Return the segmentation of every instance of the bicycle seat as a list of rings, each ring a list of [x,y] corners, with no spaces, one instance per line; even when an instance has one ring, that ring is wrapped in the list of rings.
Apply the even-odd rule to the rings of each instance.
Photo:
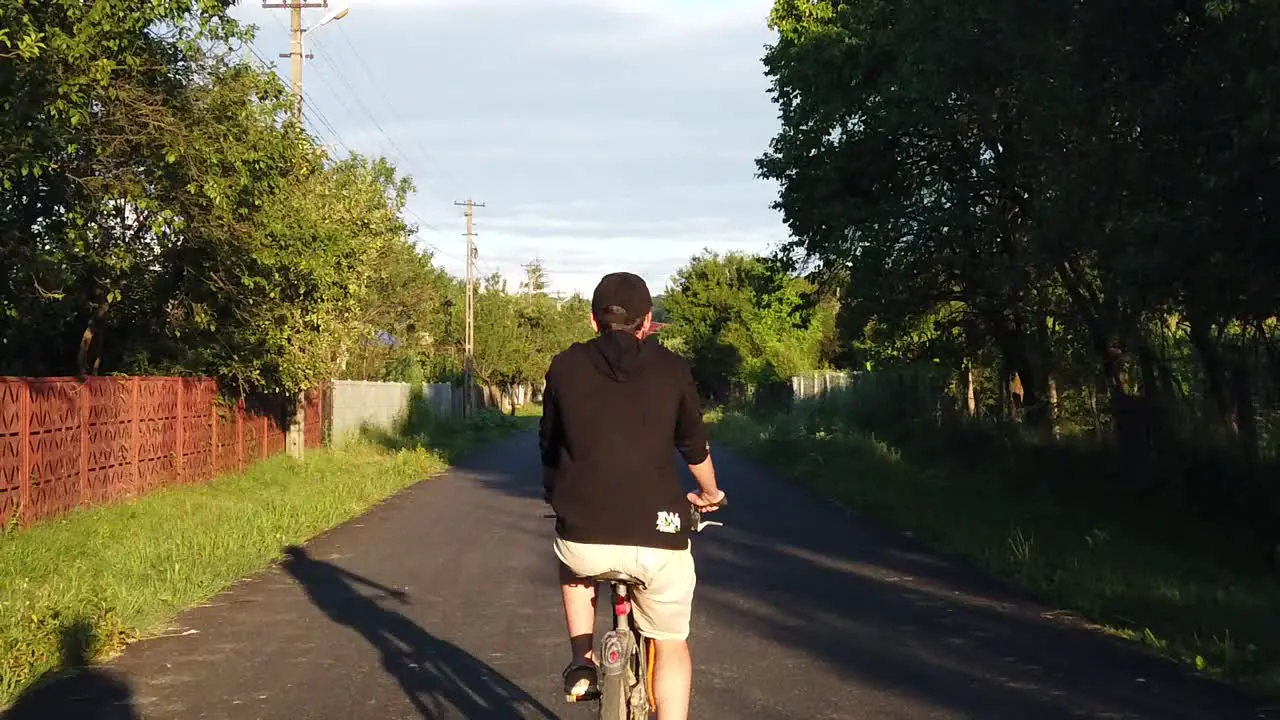
[[[621,572],[614,571],[610,571],[587,578],[593,581],[600,582],[617,582],[632,586],[643,588],[645,583],[634,577]]]

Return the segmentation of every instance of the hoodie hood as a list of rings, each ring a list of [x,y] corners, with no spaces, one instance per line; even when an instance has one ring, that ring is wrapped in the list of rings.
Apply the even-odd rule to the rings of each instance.
[[[632,334],[620,331],[613,331],[604,334],[588,342],[587,346],[592,364],[598,372],[620,383],[643,373],[653,355],[646,342],[638,339]]]

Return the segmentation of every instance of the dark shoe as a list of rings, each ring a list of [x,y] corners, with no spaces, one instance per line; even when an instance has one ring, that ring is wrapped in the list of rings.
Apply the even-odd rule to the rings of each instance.
[[[581,660],[575,660],[563,672],[566,699],[571,702],[575,702],[595,697],[599,692],[597,681],[597,669],[594,665]]]

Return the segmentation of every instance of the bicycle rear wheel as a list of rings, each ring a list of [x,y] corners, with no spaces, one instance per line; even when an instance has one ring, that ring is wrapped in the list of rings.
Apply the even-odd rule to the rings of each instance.
[[[629,687],[633,673],[631,669],[634,652],[632,633],[624,630],[611,630],[602,637],[600,652],[600,674],[599,678],[600,698],[600,720],[632,720],[630,709],[631,704]]]
[[[649,720],[651,713],[651,696],[648,690],[648,684],[649,676],[647,664],[648,647],[643,636],[632,626],[632,651],[627,666],[627,674],[626,689],[629,713],[628,720]]]

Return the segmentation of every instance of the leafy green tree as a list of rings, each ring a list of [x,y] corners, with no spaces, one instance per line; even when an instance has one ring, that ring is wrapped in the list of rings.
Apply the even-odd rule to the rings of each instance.
[[[664,344],[690,358],[696,382],[710,398],[725,400],[739,390],[787,380],[795,375],[819,367],[827,359],[820,356],[825,338],[834,332],[835,308],[830,302],[821,301],[813,284],[762,258],[736,253],[722,256],[705,251],[676,273],[663,299],[670,325],[659,337]]]
[[[560,302],[542,292],[508,295],[498,277],[487,278],[484,291],[477,298],[476,321],[476,369],[478,377],[485,383],[509,393],[519,386],[539,386],[553,356],[573,344],[590,338],[589,303],[577,295]]]
[[[13,161],[0,166],[0,248],[6,261],[0,269],[0,348],[5,372],[44,374],[151,372],[212,374],[244,389],[290,392],[336,374],[377,327],[400,334],[413,322],[393,313],[384,291],[418,265],[422,284],[441,283],[411,252],[401,211],[412,185],[383,160],[327,158],[289,113],[289,95],[273,73],[239,60],[234,50],[250,33],[226,15],[227,3],[214,0],[160,0],[150,3],[3,0],[0,4],[0,88],[4,104],[0,149]]]
[[[145,277],[172,241],[175,229],[194,220],[168,202],[173,198],[213,197],[227,184],[183,177],[180,159],[184,111],[199,112],[243,79],[236,66],[213,51],[247,36],[226,14],[224,2],[168,0],[147,3],[4,0],[0,5],[0,153],[7,159],[0,167],[0,255],[6,259],[0,271],[0,352],[16,370],[59,373],[101,369],[93,347],[105,326],[151,315],[138,309],[138,294],[147,292]],[[261,156],[265,179],[245,178],[240,181],[269,187],[276,156]],[[232,197],[220,197],[225,212]]]
[[[1206,3],[1139,8],[1112,4],[1061,5],[1024,14],[990,3],[777,0],[770,19],[778,38],[764,57],[782,127],[759,163],[761,175],[782,185],[777,205],[792,233],[783,255],[839,289],[844,350],[878,367],[929,360],[959,375],[988,375],[1002,415],[1047,427],[1061,421],[1060,407],[1102,406],[1090,422],[1114,427],[1116,440],[1133,453],[1151,455],[1184,439],[1218,435],[1249,457],[1277,441],[1275,326],[1280,258],[1263,250],[1269,219],[1260,209],[1280,192],[1280,172],[1263,161],[1276,128],[1273,97],[1251,90],[1280,75],[1280,47],[1267,31],[1276,11],[1266,5]],[[1199,416],[1217,432],[1193,431],[1187,416]]]

